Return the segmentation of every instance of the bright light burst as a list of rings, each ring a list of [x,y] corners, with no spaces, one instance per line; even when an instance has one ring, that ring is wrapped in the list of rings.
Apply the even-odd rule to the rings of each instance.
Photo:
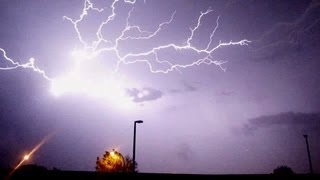
[[[127,90],[135,85],[122,76],[117,73],[121,65],[126,65],[140,63],[146,64],[151,73],[168,73],[172,71],[176,71],[181,72],[182,69],[200,65],[216,65],[224,71],[226,69],[222,66],[226,61],[213,59],[213,54],[217,49],[228,46],[237,45],[248,45],[249,41],[245,39],[235,42],[231,41],[227,42],[219,42],[216,46],[212,43],[216,31],[219,25],[219,16],[216,20],[216,23],[208,39],[208,43],[203,46],[206,48],[200,48],[193,45],[194,35],[200,29],[203,18],[213,11],[210,8],[200,14],[195,25],[190,28],[190,32],[183,44],[170,43],[154,46],[137,53],[125,53],[120,51],[119,45],[128,41],[135,40],[141,41],[150,40],[158,36],[161,31],[172,23],[173,23],[176,12],[173,12],[166,21],[160,23],[156,29],[152,31],[146,31],[140,26],[129,23],[137,0],[114,0],[108,8],[98,8],[89,0],[85,0],[83,6],[82,12],[76,20],[65,15],[63,19],[71,23],[82,46],[71,51],[71,58],[74,64],[73,68],[62,76],[51,78],[43,70],[36,66],[34,58],[30,58],[27,63],[22,64],[8,57],[5,50],[0,48],[3,55],[3,59],[7,65],[6,67],[0,67],[0,70],[11,70],[19,68],[23,68],[30,69],[41,75],[51,83],[51,91],[54,95],[58,96],[69,93],[80,93],[99,98],[105,98],[124,107],[132,102],[132,98],[128,97]],[[95,33],[95,40],[88,42],[82,36],[79,26],[90,12],[105,13],[106,10],[111,10],[105,20],[101,22]],[[116,9],[119,4],[131,6],[131,10],[127,12],[126,21],[122,30],[119,36],[113,39],[106,38],[104,34],[104,28],[108,27],[114,21],[119,18]],[[110,53],[116,56],[115,65],[113,72],[100,71],[92,71],[88,72],[87,64],[92,62],[96,57],[103,53]],[[191,62],[174,63],[173,61],[160,59],[158,54],[165,50],[186,51],[198,54],[200,58],[195,59]],[[145,90],[136,95],[139,97],[147,96],[149,92]],[[156,68],[158,64],[165,65],[165,68]],[[138,32],[138,34],[132,35],[132,31]]]
[[[29,160],[30,156],[31,155],[26,154],[28,155],[25,155],[23,159],[24,161]]]
[[[40,143],[39,143],[27,154],[25,154],[21,160],[9,174],[8,173],[8,178],[20,167],[27,161],[30,160],[30,159],[35,152],[42,146],[51,138],[55,135],[56,132],[52,132],[54,133],[51,133],[42,139]]]

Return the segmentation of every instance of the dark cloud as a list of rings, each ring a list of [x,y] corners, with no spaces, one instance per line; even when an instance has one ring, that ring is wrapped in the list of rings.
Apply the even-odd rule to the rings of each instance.
[[[314,46],[316,44],[320,45],[319,43],[317,43],[320,39],[319,33],[320,25],[320,0],[313,0],[305,10],[303,14],[293,22],[280,22],[274,25],[271,29],[267,31],[257,40],[253,42],[253,46],[257,48],[254,52],[255,58],[274,59],[278,57],[292,56],[302,51],[306,48],[310,46]]]
[[[300,133],[307,132],[319,132],[320,130],[320,113],[304,113],[284,112],[286,113],[282,113],[274,115],[262,116],[248,120],[248,123],[244,124],[242,128],[241,129],[242,133],[246,134],[247,135],[251,135],[256,131],[259,129],[263,128],[274,127],[284,126],[288,128],[288,130],[292,130],[302,132]]]
[[[132,89],[127,89],[127,94],[131,97],[133,98],[133,102],[139,103],[147,101],[153,101],[158,99],[162,97],[163,96],[163,92],[160,91],[152,88],[144,88],[140,89],[134,88],[130,88]]]

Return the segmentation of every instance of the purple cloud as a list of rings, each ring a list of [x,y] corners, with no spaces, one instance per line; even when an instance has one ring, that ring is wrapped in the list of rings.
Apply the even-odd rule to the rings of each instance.
[[[134,88],[130,88],[132,89],[127,89],[127,94],[131,97],[133,98],[133,102],[139,103],[147,101],[153,101],[158,99],[162,97],[163,96],[163,92],[160,91],[152,88],[144,88],[140,89]]]

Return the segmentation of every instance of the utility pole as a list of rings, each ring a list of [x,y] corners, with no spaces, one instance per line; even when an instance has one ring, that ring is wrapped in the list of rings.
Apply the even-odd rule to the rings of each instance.
[[[310,169],[310,173],[313,174],[313,170],[312,165],[310,152],[309,147],[308,139],[308,135],[303,135],[306,140],[307,151],[308,155],[309,165]]]
[[[134,122],[134,128],[133,143],[133,165],[132,169],[133,167],[132,171],[134,174],[135,170],[135,163],[136,165],[135,158],[135,153],[136,139],[136,123],[143,123],[143,121],[141,120],[137,120],[135,121]]]

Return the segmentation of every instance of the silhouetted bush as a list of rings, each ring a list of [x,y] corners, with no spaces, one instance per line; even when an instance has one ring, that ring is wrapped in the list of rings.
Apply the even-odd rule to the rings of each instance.
[[[281,166],[277,167],[277,168],[273,170],[273,174],[278,175],[291,175],[295,174],[294,172],[290,167],[286,166]]]
[[[43,166],[41,166],[34,164],[29,164],[27,165],[23,165],[17,169],[17,172],[33,172],[31,173],[38,172],[43,172],[47,171],[47,168]]]
[[[121,173],[127,173],[132,172],[133,168],[133,161],[131,157],[127,155],[126,157],[122,157],[124,156],[120,153],[114,150],[111,152],[106,151],[101,160],[98,156],[96,162],[96,171],[101,172]],[[135,163],[135,172],[139,171],[138,170],[137,167],[137,163]]]

